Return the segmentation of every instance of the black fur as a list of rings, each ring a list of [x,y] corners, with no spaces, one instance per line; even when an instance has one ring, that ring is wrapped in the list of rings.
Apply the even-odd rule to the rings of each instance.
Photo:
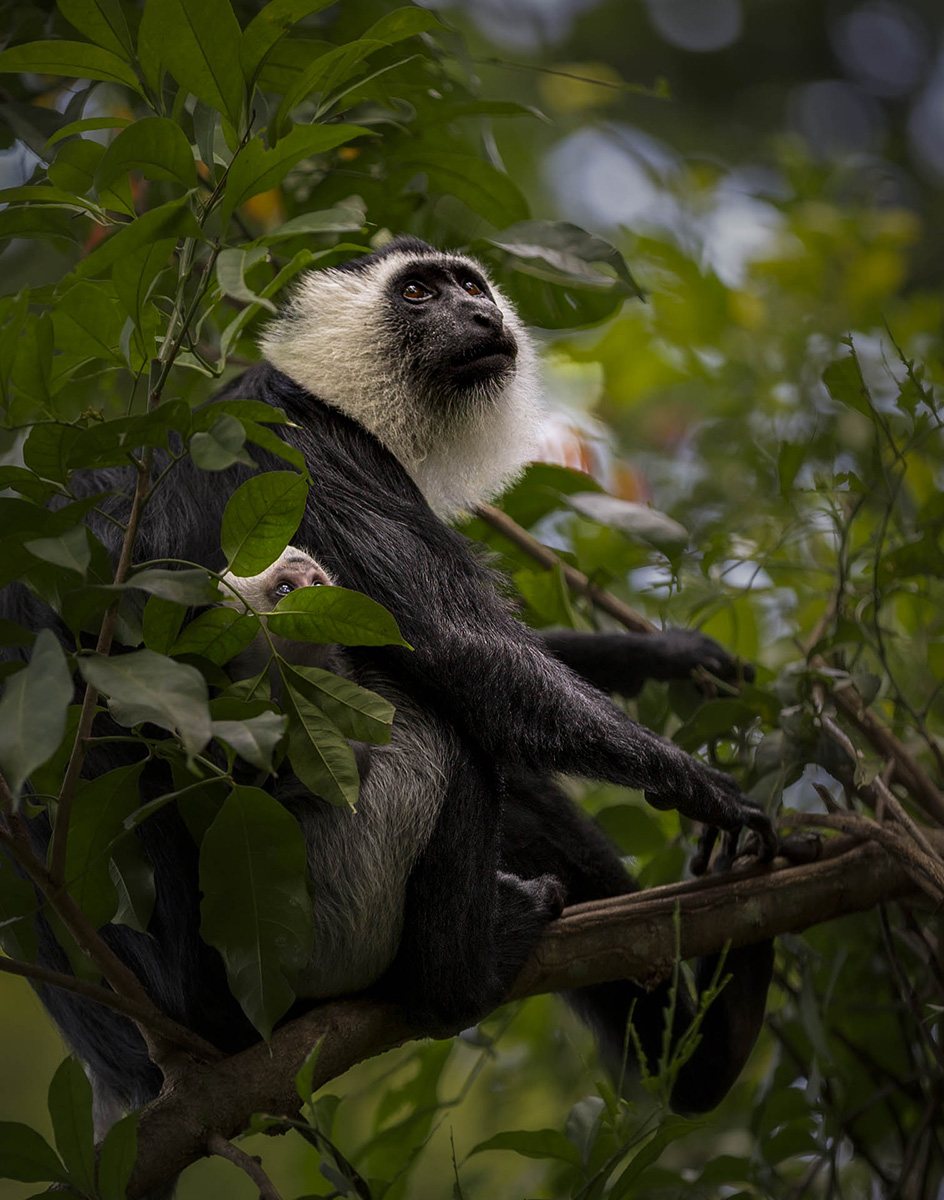
[[[658,651],[627,638],[608,643],[603,662],[586,638],[555,634],[546,643],[514,618],[492,574],[462,536],[438,520],[402,466],[372,435],[265,364],[246,373],[219,398],[252,397],[284,409],[293,424],[280,426],[280,435],[303,452],[313,481],[305,516],[293,541],[309,550],[339,584],[370,594],[393,612],[413,650],[356,647],[347,653],[353,672],[386,678],[416,705],[434,713],[455,735],[456,757],[433,836],[415,863],[408,884],[403,934],[397,958],[376,987],[399,1000],[426,1029],[449,1030],[483,1015],[500,1001],[544,927],[564,903],[634,891],[615,850],[552,782],[553,771],[643,788],[651,802],[729,831],[751,826],[773,843],[767,818],[741,800],[733,783],[621,714],[596,687],[637,690],[642,675],[686,675],[692,646],[669,641]],[[227,990],[219,958],[198,939],[195,848],[176,812],[165,810],[140,828],[157,877],[158,903],[149,938],[115,926],[106,935],[165,1011],[229,1051],[255,1037]],[[137,559],[180,558],[223,569],[218,526],[227,499],[248,473],[242,466],[209,475],[185,458],[145,515],[136,551]],[[770,974],[769,953],[763,949],[743,960],[745,988],[730,987],[712,1009],[705,1046],[689,1064],[672,1099],[679,1108],[693,1112],[714,1105],[734,1079],[753,1043]],[[44,988],[43,1000],[98,1082],[126,1104],[138,1105],[154,1095],[160,1081],[135,1030],[123,1018],[66,993]],[[619,983],[585,990],[571,998],[612,1049],[622,1047],[628,1009],[634,1000],[648,1057],[656,1057],[666,989],[647,995],[634,985]],[[94,491],[114,489],[113,509],[126,512],[134,480],[131,471],[109,468],[75,482]],[[36,628],[57,622],[15,585],[5,592],[1,612]],[[63,957],[47,929],[43,931],[43,960],[64,969]],[[89,763],[95,773],[119,764],[118,750]],[[115,527],[99,521],[96,533],[115,550]],[[284,462],[255,450],[260,467],[283,469]],[[147,783],[156,795],[168,781],[151,775]],[[622,646],[623,673],[614,667]],[[587,683],[564,664],[586,672]]]

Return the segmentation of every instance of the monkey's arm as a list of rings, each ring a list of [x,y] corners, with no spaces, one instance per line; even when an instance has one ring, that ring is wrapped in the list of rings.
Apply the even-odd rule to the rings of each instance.
[[[544,630],[540,635],[546,649],[556,658],[587,681],[602,690],[628,696],[636,695],[646,680],[687,680],[696,668],[702,667],[722,679],[733,681],[742,678],[749,682],[755,677],[753,668],[732,658],[717,642],[696,630],[671,628],[657,633],[617,632],[584,632],[572,630]]]

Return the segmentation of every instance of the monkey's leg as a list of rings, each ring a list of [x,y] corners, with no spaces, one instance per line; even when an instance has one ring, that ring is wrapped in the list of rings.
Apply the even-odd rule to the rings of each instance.
[[[610,841],[549,777],[517,771],[508,785],[502,835],[502,867],[523,876],[550,872],[564,883],[568,905],[625,894],[639,890]],[[731,978],[705,1012],[699,1032],[701,1039],[690,1060],[681,1068],[670,1100],[678,1112],[704,1112],[716,1106],[734,1083],[749,1056],[762,1025],[773,964],[773,943],[767,941],[728,952],[721,973]],[[665,982],[649,991],[627,979],[573,990],[566,998],[597,1035],[608,1070],[618,1079],[622,1072],[630,1014],[650,1070],[656,1069],[662,1053],[663,1034],[670,998],[670,985]],[[672,1045],[690,1027],[697,1009],[685,983],[680,977],[673,1024]],[[698,995],[713,981],[718,955],[698,960],[694,971]],[[629,1042],[630,1066],[634,1056],[633,1043]]]
[[[652,633],[616,632],[542,631],[541,636],[547,651],[587,681],[605,691],[630,696],[636,695],[647,679],[666,680],[687,680],[695,668],[702,667],[720,678],[734,680],[741,678],[751,681],[754,677],[753,668],[734,659],[714,640],[695,630],[681,628]]]
[[[407,884],[402,939],[394,962],[379,987],[400,1002],[418,1026],[430,1032],[450,1033],[483,1017],[501,1002],[550,919],[559,914],[562,906],[562,888],[556,880],[536,871],[526,878],[499,869],[499,831],[501,823],[501,782],[487,765],[460,749],[458,759],[448,764],[442,807],[430,840],[414,865]]]

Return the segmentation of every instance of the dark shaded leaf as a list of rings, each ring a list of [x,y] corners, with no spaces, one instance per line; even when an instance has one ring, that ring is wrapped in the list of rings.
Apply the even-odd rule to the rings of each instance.
[[[256,1028],[266,1037],[294,1000],[293,982],[311,955],[313,931],[310,900],[307,887],[307,856],[305,841],[296,821],[279,802],[258,788],[236,787],[203,837],[200,853],[201,934],[223,957],[231,990]]]
[[[222,520],[221,543],[230,570],[234,575],[248,577],[259,573],[279,556],[294,536],[302,519],[308,492],[305,478],[294,472],[268,472],[249,479],[234,492],[227,504]]]
[[[270,632],[294,640],[321,643],[340,643],[346,645],[406,645],[391,614],[379,604],[361,593],[337,587],[321,586],[298,589],[282,598],[267,619]]]
[[[122,84],[140,92],[140,85],[134,71],[114,53],[101,47],[80,42],[57,40],[33,42],[9,48],[0,53],[0,72],[29,72],[41,75],[56,75],[72,78],[98,80]]]
[[[197,175],[194,157],[189,143],[179,124],[163,117],[147,117],[139,120],[121,132],[107,148],[98,167],[95,179],[96,187],[101,190],[109,185],[115,178],[125,176],[131,170],[140,170],[148,179],[176,181],[187,189],[197,187]]]
[[[86,1192],[93,1193],[95,1185],[95,1153],[92,1108],[92,1090],[88,1078],[77,1060],[71,1057],[64,1060],[57,1070],[50,1084],[48,1095],[48,1107],[54,1130],[57,1148],[73,1180]]]
[[[0,768],[14,797],[19,795],[31,771],[51,757],[61,743],[65,731],[67,710],[73,699],[73,682],[64,652],[51,630],[43,629],[38,633],[29,665],[7,681],[0,703]]]

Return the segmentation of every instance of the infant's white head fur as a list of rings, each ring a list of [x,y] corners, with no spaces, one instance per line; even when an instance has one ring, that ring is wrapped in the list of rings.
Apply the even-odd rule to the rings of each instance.
[[[401,355],[390,345],[394,337],[386,309],[387,285],[394,275],[420,260],[452,264],[470,262],[485,275],[479,262],[437,251],[393,250],[363,271],[317,270],[306,273],[296,288],[286,312],[269,325],[260,341],[263,354],[274,366],[312,394],[349,415],[378,437],[402,462],[437,513],[448,519],[503,491],[533,456],[540,415],[537,355],[532,341],[509,301],[488,281],[506,328],[518,342],[518,354],[513,373],[498,394],[470,392],[464,413],[456,413],[454,407],[417,404],[416,389]]]

